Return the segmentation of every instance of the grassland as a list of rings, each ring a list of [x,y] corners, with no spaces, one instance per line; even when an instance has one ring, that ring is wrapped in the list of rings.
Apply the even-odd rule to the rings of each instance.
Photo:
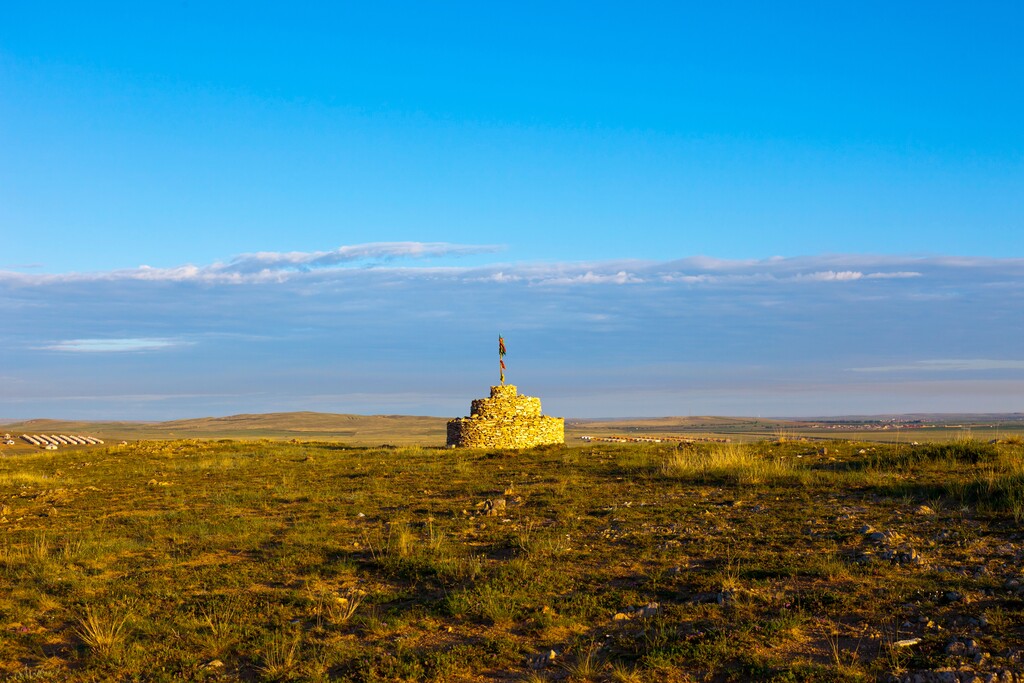
[[[0,457],[0,681],[490,680],[569,681],[888,681],[920,674],[937,681],[957,668],[1009,680],[1024,669],[1024,449],[1018,438],[993,445],[963,436],[948,443],[922,445],[772,440],[741,444],[632,444],[544,448],[522,452],[458,451],[423,447],[357,448],[338,443],[262,441],[144,441],[121,446]]]
[[[1024,415],[1018,413],[993,415],[971,414],[966,415],[944,414],[916,415],[810,419],[773,419],[701,416],[567,421],[567,434],[576,437],[586,434],[594,436],[726,438],[739,442],[754,442],[779,437],[820,441],[838,439],[904,444],[955,440],[967,435],[985,441],[1024,435]]]
[[[362,415],[309,412],[247,414],[156,422],[110,422],[40,419],[0,424],[0,432],[37,434],[69,433],[91,435],[110,441],[201,439],[260,439],[340,442],[355,446],[444,446],[446,438],[445,417],[393,415]],[[756,442],[779,437],[821,441],[835,439],[903,443],[955,440],[966,433],[982,441],[1024,435],[1024,414],[1003,414],[999,415],[934,415],[904,416],[903,421],[883,418],[853,418],[811,421],[805,420],[697,416],[618,419],[566,419],[567,442],[579,444],[582,436],[606,437],[613,436],[639,437],[724,438],[739,442]],[[36,449],[19,441],[14,448],[0,446],[0,453],[29,453]]]

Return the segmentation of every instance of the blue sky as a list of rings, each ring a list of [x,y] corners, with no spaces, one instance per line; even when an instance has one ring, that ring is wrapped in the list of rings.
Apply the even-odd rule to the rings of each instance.
[[[604,4],[359,3],[41,3],[9,3],[0,10],[0,291],[0,417],[166,418],[280,410],[458,415],[495,380],[494,337],[508,339],[510,377],[554,414],[580,417],[682,414],[779,415],[1024,410],[1024,55],[1019,44],[1024,10],[1018,3],[861,3],[827,7],[818,3]]]

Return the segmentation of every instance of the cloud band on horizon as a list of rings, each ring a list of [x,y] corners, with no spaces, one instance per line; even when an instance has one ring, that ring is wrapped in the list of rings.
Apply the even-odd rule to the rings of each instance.
[[[888,406],[954,410],[978,403],[979,389],[957,390],[965,382],[998,382],[984,405],[1024,408],[1024,380],[1019,380],[1019,339],[1024,338],[1024,259],[855,255],[831,255],[732,261],[701,256],[658,261],[499,262],[461,265],[393,262],[386,260],[475,253],[483,247],[426,243],[380,243],[330,251],[238,256],[235,272],[222,264],[52,275],[0,273],[0,313],[15,323],[0,331],[19,411],[44,400],[104,391],[110,395],[227,396],[185,406],[188,415],[269,410],[286,405],[322,409],[310,396],[416,394],[424,397],[423,414],[439,414],[427,398],[490,382],[489,338],[496,329],[515,339],[521,357],[513,368],[536,395],[550,393],[585,406],[589,415],[622,415],[613,397],[632,396],[634,414],[787,414],[879,412],[860,408],[868,399],[860,384],[866,372],[951,373],[938,384],[910,383],[920,395],[884,390]],[[570,402],[563,413],[581,415]],[[392,405],[382,398],[375,411]]]
[[[851,255],[830,255],[733,260],[699,256],[660,261],[620,259],[597,262],[515,263],[469,266],[392,266],[393,261],[491,254],[504,250],[501,245],[466,245],[438,242],[380,242],[343,246],[327,251],[260,252],[241,254],[226,261],[200,266],[189,264],[164,268],[146,266],[108,271],[41,274],[0,271],[0,284],[31,286],[71,282],[116,281],[193,282],[232,284],[255,284],[352,276],[353,271],[373,271],[399,278],[430,278],[559,286],[655,283],[695,285],[732,285],[776,283],[847,283],[865,280],[896,280],[929,277],[931,271],[986,272],[995,275],[1024,275],[1024,259],[977,257]]]

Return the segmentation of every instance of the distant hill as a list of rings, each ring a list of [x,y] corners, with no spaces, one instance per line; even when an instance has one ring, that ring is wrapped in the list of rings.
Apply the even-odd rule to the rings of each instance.
[[[109,440],[197,438],[295,438],[351,442],[355,445],[407,444],[444,445],[446,436],[445,427],[447,418],[418,416],[337,414],[310,412],[245,414],[222,417],[198,418],[160,422],[110,421],[73,421],[37,419],[0,425],[6,431],[17,433],[82,433]]]
[[[915,420],[946,424],[955,422],[972,423],[1024,423],[1024,413],[1017,412],[1013,413],[913,413],[891,414],[835,416],[802,418],[802,421],[853,422],[888,420],[898,420],[907,422]]]
[[[71,420],[41,419],[31,419],[22,421],[0,422],[0,428],[7,432],[20,433],[51,433],[59,431],[66,432],[74,432],[85,431],[98,436],[104,435],[108,436],[143,429],[150,424],[157,425],[161,423],[153,423],[137,421],[93,421]]]
[[[566,443],[582,445],[581,436],[602,437],[616,436],[649,437],[671,436],[694,437],[725,437],[739,441],[788,438],[833,439],[854,439],[884,441],[917,440],[946,440],[967,433],[975,438],[989,439],[1024,433],[1024,416],[1020,413],[1001,414],[928,414],[789,419],[709,416],[676,416],[643,418],[566,419]],[[403,445],[444,446],[446,439],[446,417],[336,414],[312,412],[286,412],[186,419],[160,422],[134,421],[75,421],[44,419],[0,423],[0,429],[17,434],[81,434],[98,437],[108,442],[124,440],[201,438],[208,439],[294,439],[341,442],[356,446]],[[914,420],[927,424],[911,425]]]
[[[604,428],[643,428],[669,430],[698,430],[705,431],[723,427],[733,428],[752,425],[800,424],[796,421],[775,418],[767,419],[743,417],[697,416],[667,416],[661,417],[613,418],[581,419],[567,419],[567,423],[577,427],[584,427],[588,426]]]
[[[38,419],[3,424],[2,429],[15,433],[77,433],[91,435],[109,441],[148,439],[216,438],[253,439],[257,438],[323,440],[345,442],[354,445],[407,445],[444,446],[446,439],[446,418],[417,416],[333,414],[307,411],[197,418],[158,422],[142,421],[77,421]],[[681,417],[598,419],[566,419],[567,442],[578,443],[581,435],[640,434],[726,434],[760,436],[794,426],[777,420],[759,420],[744,418],[699,416]]]
[[[804,426],[804,422],[776,419],[711,416],[668,416],[652,418],[643,418],[566,419],[567,439],[588,435],[594,437],[619,436],[653,437],[664,436],[704,437],[727,437],[745,440],[769,437],[780,432],[796,431]]]

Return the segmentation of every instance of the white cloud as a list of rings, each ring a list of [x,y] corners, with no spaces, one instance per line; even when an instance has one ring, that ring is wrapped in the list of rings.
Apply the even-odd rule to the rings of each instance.
[[[866,274],[860,271],[830,271],[821,271],[805,274],[797,274],[791,279],[798,280],[825,282],[850,282],[863,279],[874,280],[920,278],[922,273],[911,271],[883,272],[875,272]]]
[[[380,242],[344,246],[328,251],[304,252],[261,252],[239,255],[226,264],[215,264],[211,269],[220,272],[250,273],[285,270],[297,270],[326,267],[359,261],[388,261],[411,258],[416,259],[473,255],[500,251],[503,247],[496,245],[463,245],[441,242]]]
[[[174,339],[152,338],[99,338],[95,339],[73,339],[60,341],[41,347],[45,350],[79,353],[106,353],[151,351],[186,345],[189,343]]]
[[[896,272],[881,272],[871,273],[865,276],[865,279],[905,279],[921,277],[923,273],[912,271],[898,271]]]
[[[503,271],[499,271],[478,279],[479,281],[504,282],[518,282],[522,280],[522,276],[513,274],[506,273]]]
[[[1024,259],[874,256],[870,255],[831,255],[753,260],[731,260],[697,257],[667,261],[614,260],[582,262],[542,263],[519,262],[469,266],[392,265],[393,260],[422,259],[493,253],[501,248],[493,245],[464,245],[435,242],[390,242],[343,246],[333,250],[309,252],[261,252],[239,255],[226,262],[158,268],[143,265],[138,268],[99,272],[40,274],[0,271],[0,285],[28,287],[68,283],[107,282],[191,282],[212,285],[258,285],[297,282],[320,283],[361,279],[371,282],[439,279],[465,283],[484,282],[512,285],[517,283],[568,286],[656,283],[708,287],[756,287],[787,284],[844,283],[850,284],[918,279],[945,284],[964,282],[995,288],[1014,289],[1024,277]]]
[[[619,285],[644,283],[643,279],[639,278],[634,275],[623,270],[614,273],[600,274],[589,270],[581,275],[553,277],[541,280],[536,284],[545,285],[604,284],[614,284]]]
[[[716,276],[704,274],[697,275],[675,274],[664,274],[659,278],[662,282],[669,283],[676,283],[697,284],[721,281],[722,278]]]
[[[498,245],[464,245],[440,242],[382,242],[343,246],[329,251],[303,252],[261,252],[238,255],[226,263],[218,262],[203,266],[191,264],[162,268],[141,265],[137,268],[95,272],[50,274],[28,274],[0,270],[0,282],[27,286],[66,282],[133,281],[199,282],[213,284],[260,284],[286,281],[296,276],[318,271],[334,272],[352,270],[338,266],[359,263],[363,265],[406,259],[421,259],[493,253],[504,248]]]
[[[658,279],[665,283],[706,284],[732,284],[778,282],[853,282],[859,280],[872,280],[905,279],[921,277],[923,273],[912,271],[880,272],[865,273],[851,270],[841,271],[830,270],[826,271],[798,272],[794,274],[787,274],[780,264],[781,259],[771,259],[753,267],[744,262],[737,272],[727,273],[721,263],[716,264],[715,271],[720,274],[699,273],[691,274],[676,272],[658,275]]]
[[[823,282],[840,281],[849,281],[858,280],[863,277],[863,273],[858,271],[822,271],[806,274],[799,274],[793,277],[798,280],[806,280]]]

